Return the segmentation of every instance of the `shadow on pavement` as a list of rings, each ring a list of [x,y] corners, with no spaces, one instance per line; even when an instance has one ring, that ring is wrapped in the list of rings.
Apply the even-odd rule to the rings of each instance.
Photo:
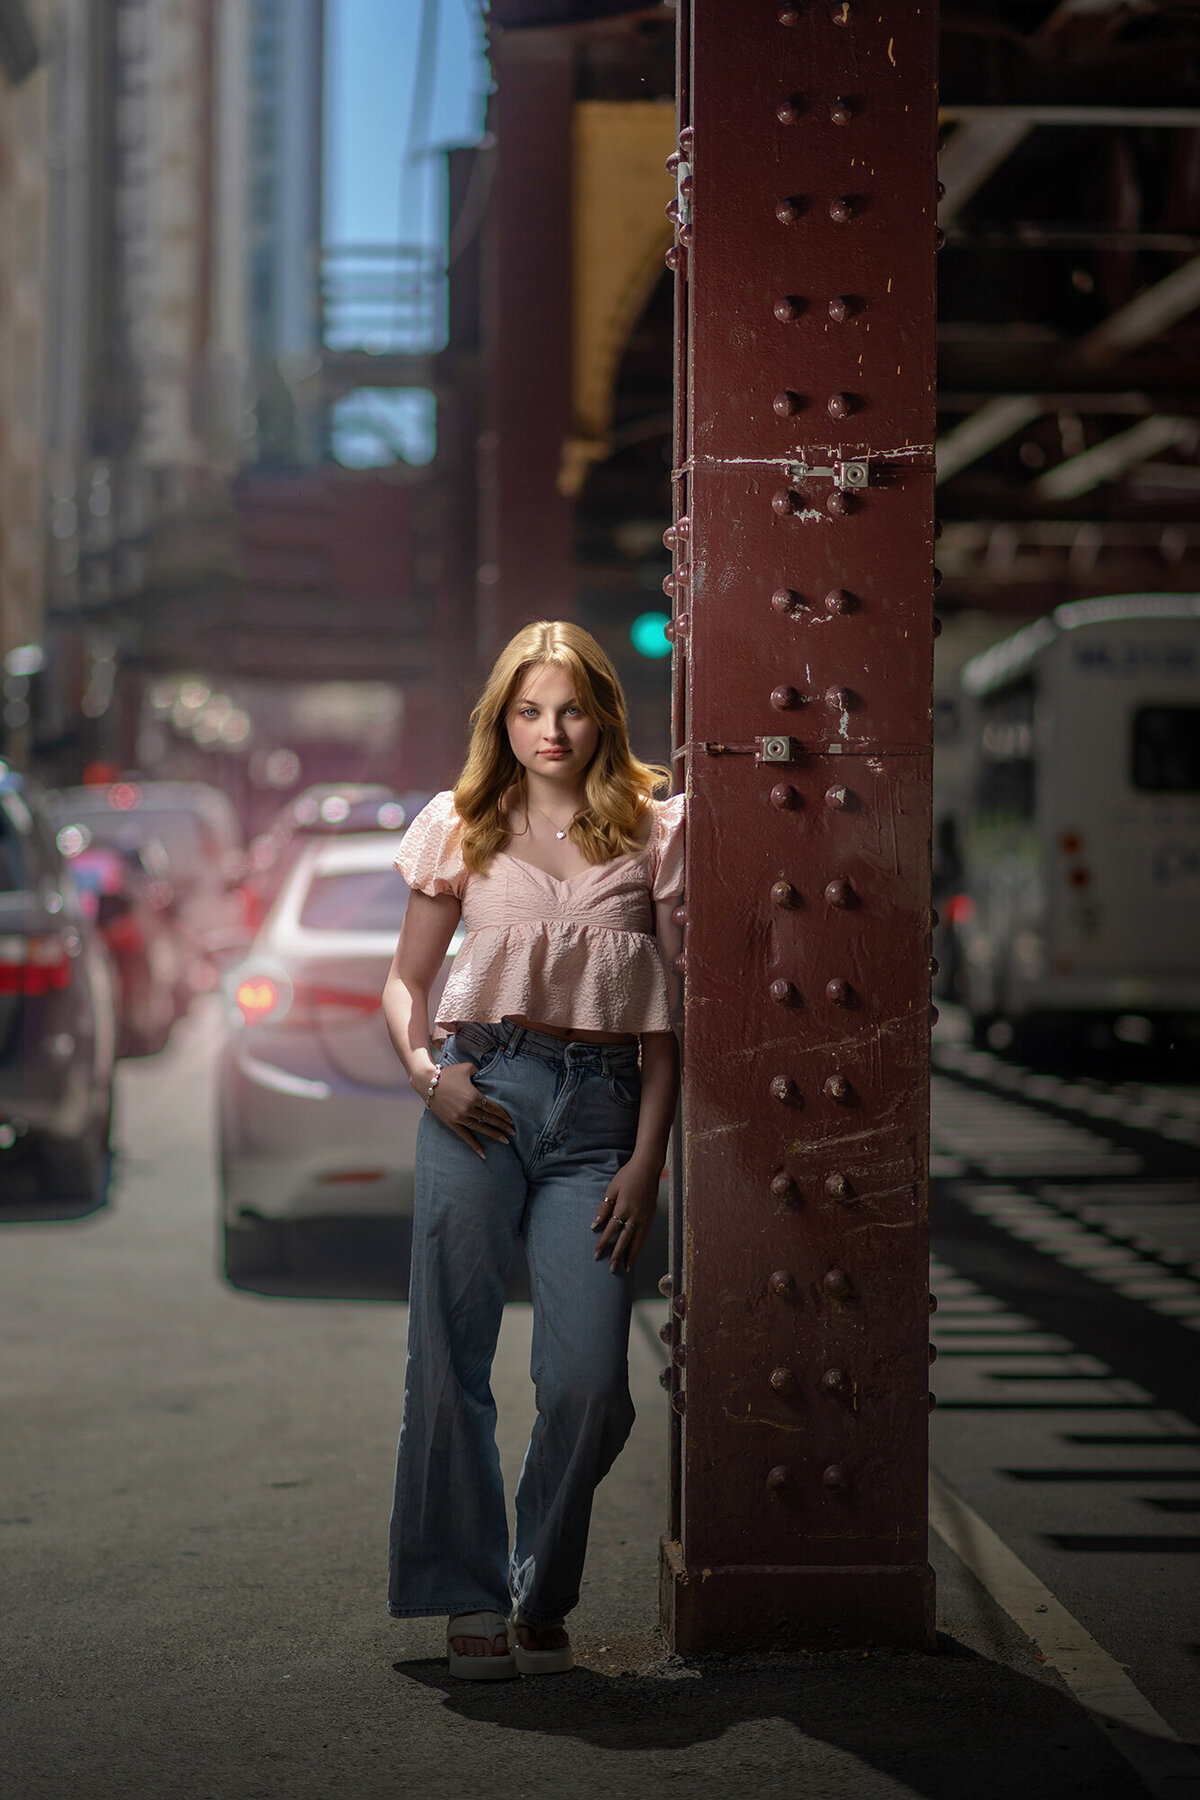
[[[1073,1032],[1026,1026],[1009,1044],[988,1046],[1005,1062],[1022,1062],[1033,1069],[1075,1079],[1092,1078],[1110,1083],[1147,1083],[1194,1084],[1200,1077],[1200,1046],[1194,1038],[1143,1045],[1121,1043],[1108,1034],[1082,1026]]]
[[[1146,1788],[1066,1692],[982,1656],[949,1637],[939,1634],[939,1655],[883,1651],[761,1657],[670,1658],[652,1667],[609,1674],[584,1665],[565,1677],[474,1685],[451,1680],[439,1660],[394,1663],[398,1675],[443,1693],[449,1711],[503,1729],[574,1739],[593,1748],[639,1753],[679,1751],[703,1742],[714,1745],[714,1776],[722,1755],[729,1755],[731,1789],[780,1773],[778,1739],[762,1749],[771,1760],[755,1772],[743,1735],[725,1752],[718,1742],[735,1727],[778,1722],[867,1764],[930,1800],[1042,1800],[1145,1800]],[[798,1753],[793,1768],[797,1793],[805,1790],[805,1758]]]
[[[285,1227],[282,1236],[282,1268],[243,1277],[236,1284],[240,1290],[275,1298],[407,1301],[411,1254],[411,1219],[328,1218],[308,1220]],[[634,1269],[635,1299],[658,1298],[658,1280],[668,1266],[668,1226],[665,1205],[660,1207],[651,1236]],[[531,1297],[528,1269],[522,1245],[518,1245],[509,1271],[507,1299],[528,1302]]]
[[[0,1227],[11,1224],[74,1222],[91,1217],[109,1207],[112,1188],[113,1157],[109,1157],[103,1181],[95,1196],[59,1196],[45,1192],[36,1158],[32,1154],[5,1167],[0,1178]]]
[[[958,1195],[956,1181],[935,1179],[931,1185],[931,1222],[936,1250],[963,1276],[978,1283],[1006,1307],[1033,1320],[1041,1330],[1066,1335],[1080,1352],[1101,1358],[1118,1376],[1146,1388],[1156,1401],[1200,1427],[1200,1340],[1175,1317],[1151,1311],[1136,1297],[1099,1283],[1083,1270],[1068,1267],[1060,1258],[1019,1240],[997,1224],[974,1213]],[[947,1411],[956,1410],[953,1399],[942,1403]],[[981,1402],[972,1398],[969,1407],[978,1412]]]

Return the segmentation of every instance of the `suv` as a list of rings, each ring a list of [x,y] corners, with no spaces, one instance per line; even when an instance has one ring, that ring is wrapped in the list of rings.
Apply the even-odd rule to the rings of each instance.
[[[0,762],[0,1193],[11,1166],[32,1160],[42,1198],[100,1204],[107,1176],[116,1022],[113,973],[107,953],[83,910],[78,893],[58,850],[37,789]]]

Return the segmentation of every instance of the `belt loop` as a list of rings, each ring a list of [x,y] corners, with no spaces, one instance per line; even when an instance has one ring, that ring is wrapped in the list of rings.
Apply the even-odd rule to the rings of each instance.
[[[519,1051],[520,1045],[525,1035],[526,1028],[520,1025],[510,1027],[511,1035],[506,1047],[506,1055],[513,1056]]]

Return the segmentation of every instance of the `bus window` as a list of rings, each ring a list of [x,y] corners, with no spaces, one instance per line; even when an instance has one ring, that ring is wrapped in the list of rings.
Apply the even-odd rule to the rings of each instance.
[[[1034,763],[1030,757],[999,762],[986,761],[982,767],[977,796],[977,810],[980,815],[996,821],[1003,819],[1032,819],[1035,814],[1035,790]]]
[[[1134,787],[1144,792],[1165,793],[1186,793],[1200,791],[1200,707],[1143,707],[1134,714],[1132,728],[1132,778]]]
[[[976,813],[991,819],[1033,819],[1035,808],[1034,713],[1035,690],[1032,679],[1024,679],[985,697],[981,703],[980,756],[977,776]]]

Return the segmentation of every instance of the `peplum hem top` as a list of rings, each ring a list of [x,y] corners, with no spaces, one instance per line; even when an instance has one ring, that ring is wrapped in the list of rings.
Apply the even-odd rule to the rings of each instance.
[[[466,934],[438,1005],[435,1032],[450,1031],[463,1022],[494,1023],[507,1016],[521,1016],[565,1029],[638,1033],[671,1030],[666,980],[655,934],[654,902],[676,900],[683,891],[684,797],[652,802],[653,825],[643,848],[560,880],[504,849],[496,854],[483,874],[468,874],[459,852],[462,829],[450,790],[437,794],[410,823],[393,861],[412,889],[432,895],[452,894],[459,900]]]

